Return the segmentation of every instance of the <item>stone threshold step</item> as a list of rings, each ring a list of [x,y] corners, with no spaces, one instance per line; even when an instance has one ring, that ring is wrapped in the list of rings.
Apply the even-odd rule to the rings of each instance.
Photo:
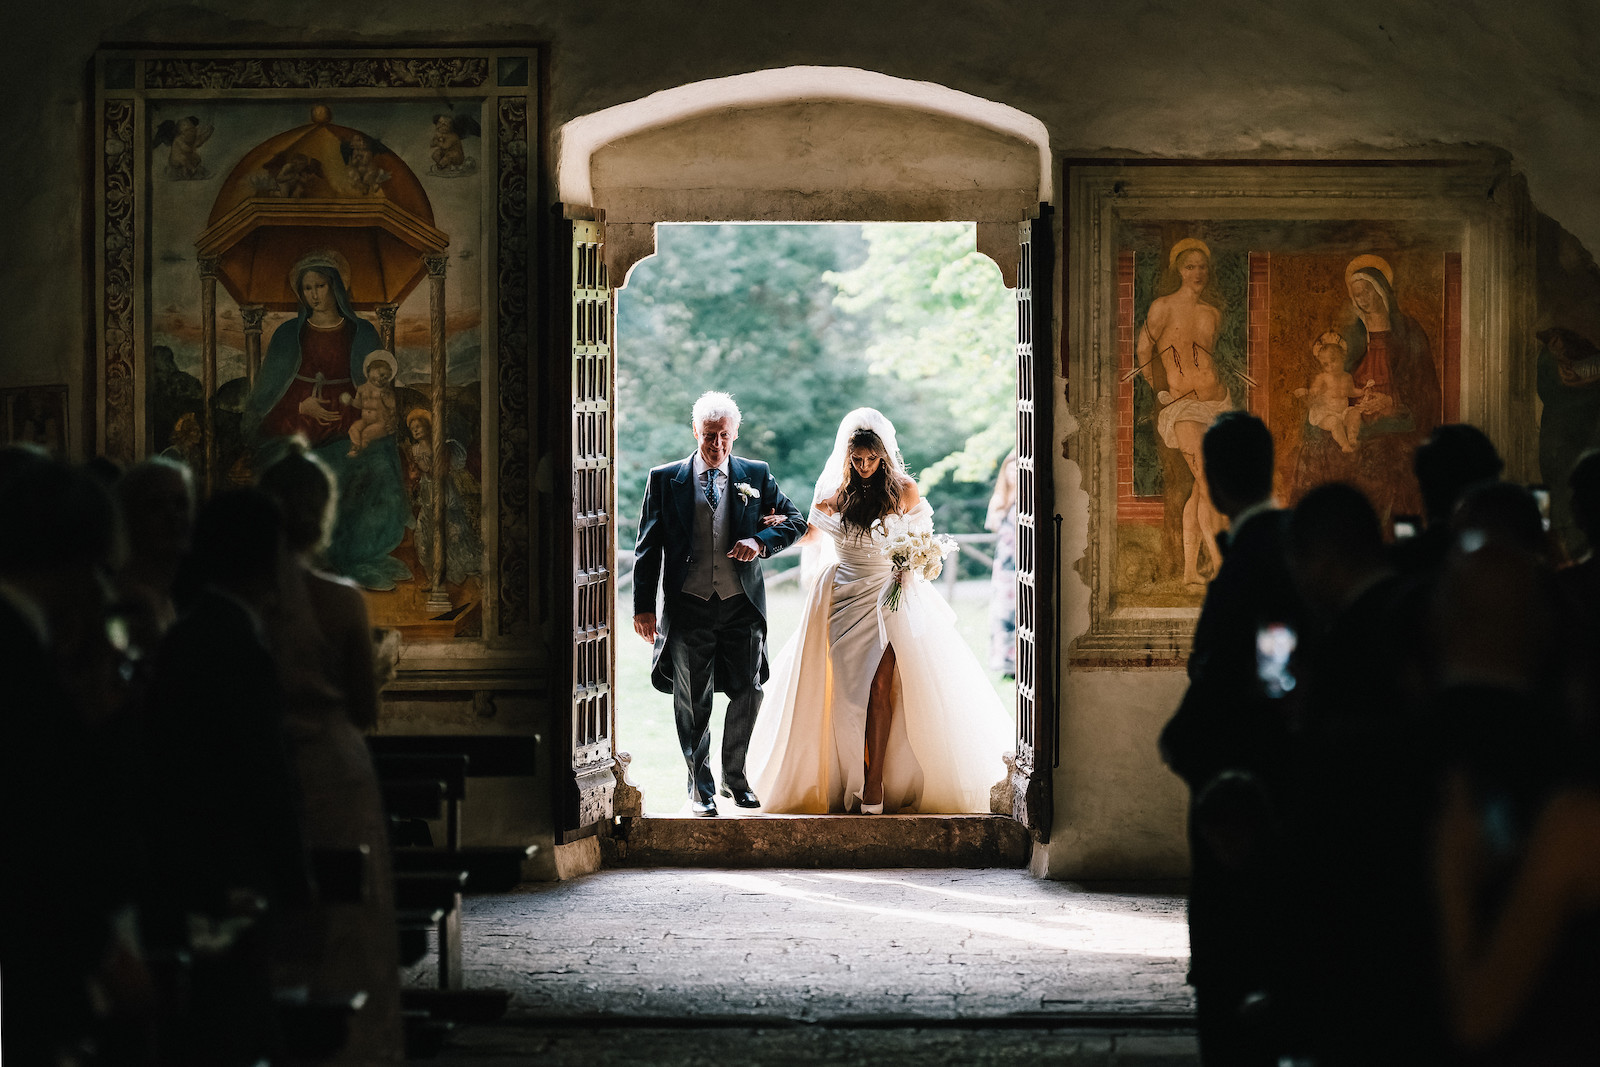
[[[643,817],[622,820],[600,839],[605,867],[842,868],[977,868],[1026,866],[1030,854],[1029,833],[1011,818],[992,815],[845,815],[705,817]]]

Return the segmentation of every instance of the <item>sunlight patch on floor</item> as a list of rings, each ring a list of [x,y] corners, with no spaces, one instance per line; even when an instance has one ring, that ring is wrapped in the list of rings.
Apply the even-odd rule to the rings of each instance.
[[[1034,917],[1029,921],[976,912],[945,912],[861,903],[844,894],[826,892],[789,884],[769,875],[716,871],[696,875],[699,880],[749,893],[767,895],[857,913],[963,929],[1021,941],[1031,945],[1070,951],[1105,953],[1167,959],[1185,957],[1188,953],[1187,929],[1182,917],[1164,918],[1097,911],[1066,904],[1060,916]],[[920,890],[924,887],[892,880],[850,875],[824,875],[835,882],[886,882]],[[974,901],[1017,907],[1019,902],[979,897]]]

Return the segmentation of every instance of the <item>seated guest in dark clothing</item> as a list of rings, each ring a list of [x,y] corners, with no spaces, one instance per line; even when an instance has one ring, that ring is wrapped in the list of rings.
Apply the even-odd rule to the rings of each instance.
[[[1441,565],[1450,546],[1450,518],[1458,501],[1467,490],[1478,483],[1498,480],[1505,466],[1492,441],[1478,428],[1465,424],[1447,424],[1435,428],[1415,452],[1413,465],[1426,512],[1424,528],[1413,537],[1395,539],[1394,561],[1400,571],[1407,575],[1432,572]]]
[[[3,1025],[7,1063],[50,1063],[82,1053],[95,1036],[97,1014],[143,997],[149,988],[140,953],[128,868],[138,861],[124,852],[117,812],[127,798],[106,794],[107,770],[91,719],[67,680],[90,651],[105,643],[106,605],[101,577],[114,564],[115,512],[105,488],[82,471],[26,450],[6,448],[0,458],[0,673],[5,689],[0,705],[0,808],[8,813],[0,873],[0,969],[3,974]]]
[[[1275,1063],[1264,1034],[1245,1017],[1246,1004],[1264,989],[1270,965],[1269,911],[1272,823],[1285,734],[1282,698],[1294,685],[1286,657],[1300,613],[1288,576],[1283,541],[1283,513],[1272,503],[1273,442],[1268,428],[1255,416],[1233,411],[1218,418],[1203,438],[1204,469],[1213,502],[1230,521],[1221,567],[1209,586],[1196,628],[1188,670],[1191,684],[1179,708],[1161,734],[1160,751],[1167,764],[1190,786],[1191,891],[1188,910],[1191,948],[1190,982],[1195,988],[1202,1060],[1207,1064]],[[1258,655],[1263,642],[1285,655],[1264,665]]]
[[[1439,1045],[1433,971],[1431,902],[1424,854],[1433,794],[1433,768],[1420,746],[1421,726],[1401,680],[1416,673],[1410,663],[1420,632],[1399,594],[1404,584],[1389,564],[1376,512],[1359,489],[1330,483],[1312,490],[1295,509],[1289,524],[1293,573],[1314,621],[1305,634],[1300,662],[1303,695],[1294,738],[1292,788],[1287,791],[1284,899],[1283,970],[1296,1044],[1291,1051],[1321,1064],[1430,1063]]]
[[[135,632],[130,636],[139,650],[153,653],[162,634],[176,619],[173,589],[181,563],[189,549],[195,510],[194,486],[191,471],[181,463],[164,457],[155,457],[133,465],[115,486],[127,534],[128,556],[117,576],[118,591]]]
[[[278,504],[259,490],[233,490],[214,497],[198,515],[192,558],[180,584],[188,607],[163,639],[149,694],[148,737],[159,840],[159,917],[165,936],[189,945],[206,980],[196,979],[188,1027],[173,1035],[170,1057],[179,1062],[250,1063],[272,1054],[276,1038],[265,948],[274,909],[305,904],[310,890],[298,822],[298,798],[283,729],[283,697],[276,667],[264,641],[262,613],[275,594],[283,558]]]

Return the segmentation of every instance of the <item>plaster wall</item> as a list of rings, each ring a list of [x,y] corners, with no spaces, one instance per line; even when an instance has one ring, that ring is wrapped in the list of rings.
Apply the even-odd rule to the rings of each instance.
[[[791,104],[696,116],[630,136],[597,150],[591,164],[594,201],[605,206],[607,222],[853,220],[895,219],[910,221],[1023,219],[1037,210],[1039,147],[1016,137],[937,114],[856,103],[829,102]],[[806,190],[793,189],[796,174],[805,175]]]
[[[1188,797],[1185,785],[1161,763],[1156,747],[1160,731],[1175,710],[1188,684],[1185,672],[1171,669],[1072,670],[1065,649],[1090,628],[1092,591],[1082,572],[1091,531],[1091,498],[1084,486],[1083,469],[1061,446],[1054,457],[1055,511],[1061,513],[1059,637],[1063,658],[1053,790],[1054,820],[1050,842],[1035,849],[1031,867],[1041,877],[1070,880],[1161,879],[1187,877],[1188,859],[1185,822]],[[1055,393],[1055,425],[1057,441],[1069,441],[1079,427],[1066,402],[1067,384],[1058,371]]]
[[[1161,763],[1156,750],[1157,737],[1186,689],[1187,677],[1182,671],[1128,671],[1094,670],[1069,673],[1064,677],[1060,721],[1060,764],[1054,778],[1055,823],[1049,844],[1035,849],[1034,870],[1045,877],[1070,880],[1175,879],[1188,875],[1188,852],[1185,834],[1186,786]]]
[[[80,0],[36,9],[9,24],[14,60],[0,71],[15,151],[0,193],[1,278],[12,312],[0,324],[0,385],[79,382],[89,320],[82,302],[86,69],[94,49],[105,43],[184,45],[434,44],[514,40],[548,43],[546,131],[576,117],[688,82],[795,64],[836,64],[939,84],[1009,105],[1043,121],[1055,150],[1070,155],[1365,157],[1455,143],[1488,143],[1505,149],[1528,180],[1533,201],[1589,248],[1600,246],[1600,199],[1592,191],[1600,150],[1600,84],[1590,74],[1600,30],[1590,3],[1556,1],[1507,7],[1493,0],[1358,0],[1335,6],[1308,0],[1218,0],[1202,7],[1155,0],[1103,3],[991,0],[862,3],[840,0],[764,6],[757,25],[741,0],[619,5],[490,0],[446,12],[433,0],[395,0],[379,5],[339,0],[287,0],[268,6],[230,0]]]

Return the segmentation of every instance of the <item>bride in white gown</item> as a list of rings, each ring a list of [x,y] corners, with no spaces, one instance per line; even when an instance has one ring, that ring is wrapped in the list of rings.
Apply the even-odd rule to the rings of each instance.
[[[874,408],[851,411],[841,424],[834,451],[816,484],[806,542],[821,541],[823,562],[811,580],[799,627],[774,661],[763,708],[749,747],[752,787],[770,813],[826,813],[852,810],[931,813],[988,812],[990,788],[1006,774],[1003,756],[1014,749],[1014,727],[982,667],[955,628],[955,614],[937,590],[916,572],[906,572],[897,610],[882,604],[894,576],[891,564],[866,533],[873,520],[898,511],[913,519],[931,517],[931,509],[903,468],[892,423]]]

